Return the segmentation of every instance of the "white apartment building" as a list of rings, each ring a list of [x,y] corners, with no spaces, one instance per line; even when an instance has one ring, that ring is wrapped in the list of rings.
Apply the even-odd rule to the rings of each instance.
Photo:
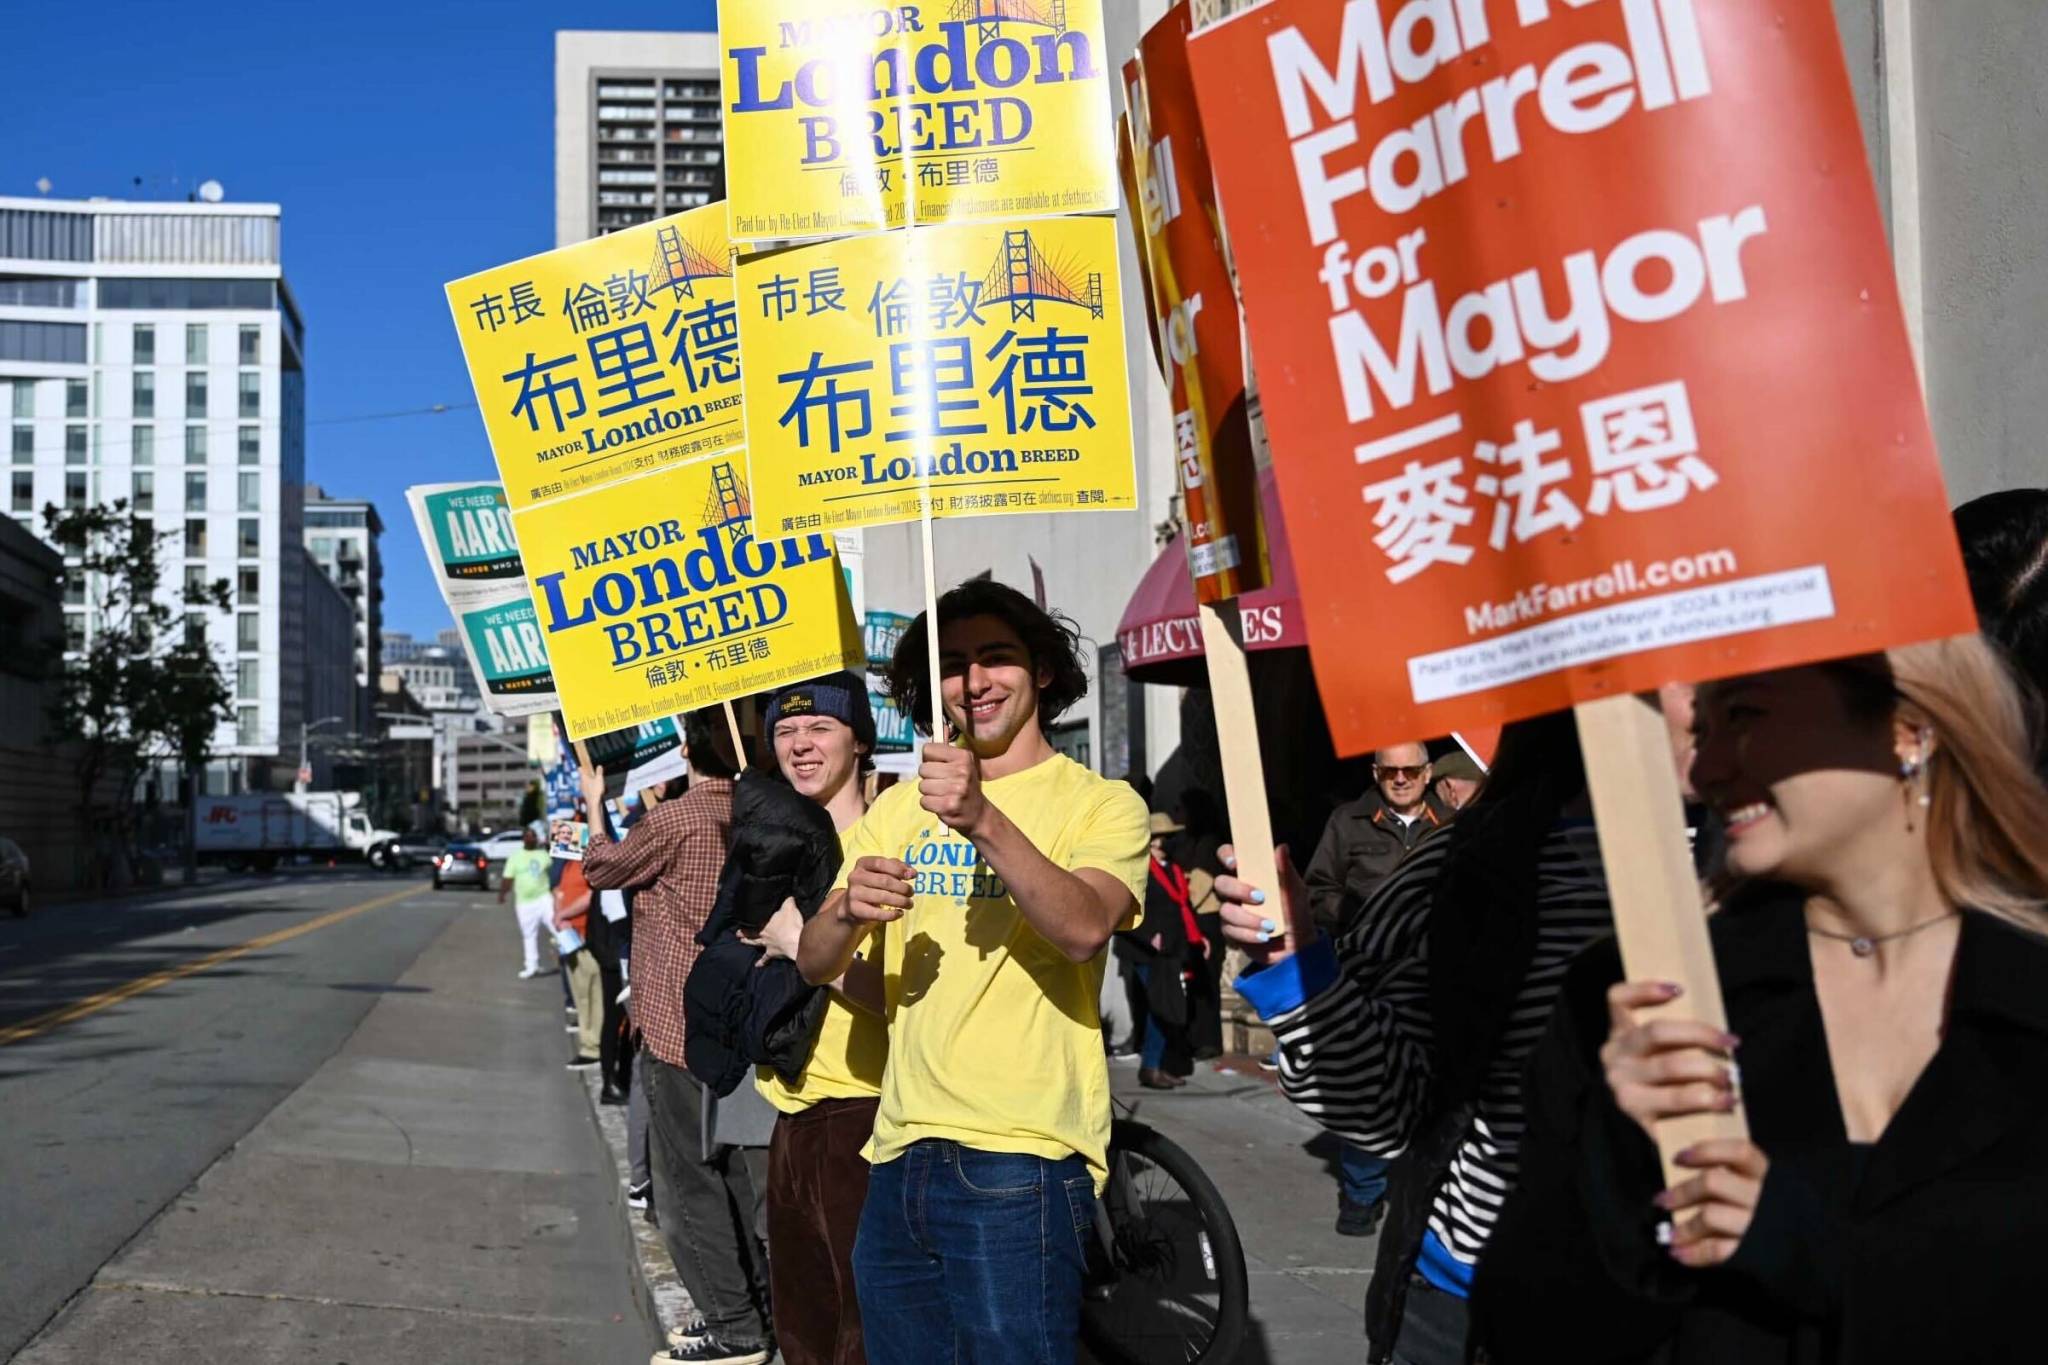
[[[722,199],[725,184],[719,85],[719,48],[715,33],[562,31],[555,34],[556,136],[556,245],[565,245]]]
[[[232,608],[188,614],[185,628],[214,648],[235,690],[235,719],[221,727],[207,779],[213,791],[284,785],[296,766],[306,645],[299,604],[303,600],[304,326],[281,269],[279,206],[272,204],[75,201],[0,197],[0,412],[10,447],[7,511],[39,534],[45,504],[76,506],[124,498],[165,533],[165,596],[177,603],[185,583],[227,579],[235,588]],[[67,601],[66,633],[81,641],[94,629],[81,584]]]

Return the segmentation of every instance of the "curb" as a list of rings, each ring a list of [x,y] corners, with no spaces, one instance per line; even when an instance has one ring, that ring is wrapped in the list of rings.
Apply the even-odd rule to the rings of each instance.
[[[594,1123],[610,1154],[620,1193],[615,1205],[621,1214],[621,1228],[630,1244],[637,1270],[635,1290],[650,1321],[654,1323],[665,1349],[669,1332],[694,1318],[693,1305],[672,1264],[660,1231],[647,1221],[643,1211],[630,1208],[625,1197],[631,1167],[627,1147],[627,1107],[599,1104],[602,1082],[599,1068],[591,1068],[579,1074]]]

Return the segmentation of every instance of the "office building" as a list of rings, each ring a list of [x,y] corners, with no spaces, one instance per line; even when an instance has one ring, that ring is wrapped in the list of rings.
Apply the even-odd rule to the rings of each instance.
[[[556,138],[556,244],[565,245],[723,199],[725,184],[719,86],[719,48],[715,33],[561,31],[555,35]]]
[[[306,487],[305,544],[313,560],[349,600],[353,613],[353,652],[357,695],[350,711],[353,731],[367,737],[375,734],[375,714],[382,670],[383,568],[379,544],[383,526],[375,506],[366,499],[334,498],[316,484]]]
[[[185,631],[211,645],[234,689],[234,718],[220,727],[206,781],[214,791],[287,785],[296,765],[305,654],[301,585],[305,329],[280,265],[280,208],[273,204],[68,201],[0,197],[0,414],[10,446],[7,512],[39,534],[44,504],[72,507],[124,499],[164,533],[163,594],[182,613],[185,584],[226,579],[235,589],[232,607],[186,614]],[[67,638],[82,644],[93,629],[85,592],[66,605]]]
[[[448,787],[457,821],[479,830],[504,828],[517,823],[522,796],[540,775],[528,757],[524,727],[513,733],[466,733],[456,736],[452,749],[453,775]]]
[[[286,735],[294,761],[303,748],[309,771],[305,779],[313,790],[359,784],[362,756],[370,737],[363,724],[374,721],[374,712],[363,711],[364,693],[357,681],[358,602],[335,580],[328,566],[318,563],[303,546],[298,552],[305,557],[301,618],[305,642],[302,715],[307,735]],[[337,772],[357,780],[337,782]]]

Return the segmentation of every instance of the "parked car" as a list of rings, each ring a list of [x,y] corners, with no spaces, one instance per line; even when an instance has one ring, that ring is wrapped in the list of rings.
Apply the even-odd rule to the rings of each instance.
[[[30,865],[27,856],[19,846],[11,840],[0,837],[0,904],[4,904],[16,917],[26,917],[30,908]]]
[[[524,830],[520,827],[489,834],[476,841],[491,863],[501,865],[514,852],[518,851],[523,845]]]
[[[407,869],[417,864],[436,864],[449,845],[448,839],[442,834],[419,832],[408,832],[396,836],[370,849],[366,856],[371,866],[381,869]]]
[[[446,846],[434,862],[433,885],[436,891],[448,886],[473,886],[489,889],[491,859],[484,849],[476,844],[452,843]]]

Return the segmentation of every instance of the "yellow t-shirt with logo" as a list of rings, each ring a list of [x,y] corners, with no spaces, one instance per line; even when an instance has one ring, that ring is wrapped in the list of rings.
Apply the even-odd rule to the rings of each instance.
[[[805,1068],[796,1085],[786,1084],[772,1067],[757,1067],[756,1088],[772,1107],[783,1113],[796,1114],[823,1100],[870,1098],[879,1095],[888,1051],[887,1029],[884,1019],[848,1002],[837,991],[832,991],[820,1024],[818,1037]],[[881,941],[872,935],[862,945],[862,955],[872,955]],[[849,831],[841,836],[842,862],[847,851]]]
[[[950,1139],[973,1148],[1059,1159],[1079,1153],[1102,1185],[1111,1114],[1098,1004],[1105,958],[1074,964],[1032,927],[972,843],[921,808],[916,780],[890,787],[849,834],[839,887],[861,856],[893,856],[911,865],[915,883],[912,909],[887,927],[882,941],[889,1046],[875,1131],[866,1153],[871,1163],[884,1164],[921,1139]],[[1070,871],[1093,867],[1114,876],[1133,891],[1132,924],[1146,876],[1149,831],[1146,805],[1128,785],[1100,777],[1061,754],[1023,771],[983,783],[984,794],[1051,862]]]

